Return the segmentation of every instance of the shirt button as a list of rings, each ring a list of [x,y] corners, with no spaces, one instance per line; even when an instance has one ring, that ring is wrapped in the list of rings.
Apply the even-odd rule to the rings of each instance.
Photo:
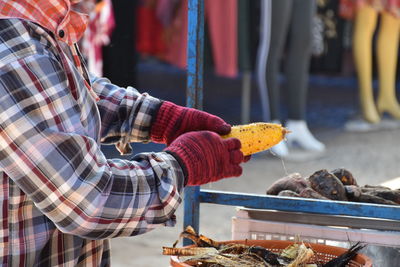
[[[64,30],[60,30],[58,33],[58,34],[60,38],[64,38],[65,34]]]

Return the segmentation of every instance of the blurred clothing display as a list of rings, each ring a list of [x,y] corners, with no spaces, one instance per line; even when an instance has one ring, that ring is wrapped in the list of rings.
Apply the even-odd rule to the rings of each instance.
[[[90,72],[98,76],[103,76],[103,55],[102,48],[110,43],[110,37],[115,25],[112,3],[111,0],[103,0],[99,1],[87,0],[80,3],[86,4],[85,13],[89,14],[89,24],[80,43],[82,53],[85,57]]]
[[[291,146],[295,144],[306,150],[320,152],[324,151],[325,147],[322,143],[315,138],[308,129],[306,121],[306,108],[309,74],[309,67],[311,56],[312,34],[313,20],[316,10],[316,1],[290,0],[272,0],[270,47],[267,60],[266,77],[269,96],[271,119],[276,122],[282,122],[286,120],[281,113],[281,88],[279,78],[283,59],[284,59],[286,88],[288,89],[286,101],[284,101],[288,107],[287,128],[293,132],[287,136],[287,144]],[[284,141],[271,150],[279,156],[284,157],[288,155],[289,151]]]
[[[342,66],[347,63],[344,59],[344,57],[348,57],[346,53],[349,50],[346,42],[348,38],[348,29],[351,24],[350,22],[342,18],[338,14],[339,10],[339,2],[335,0],[326,0],[322,1],[317,1],[317,11],[314,17],[312,33],[312,56],[310,64],[310,73],[339,74],[345,74],[346,66]]]
[[[205,0],[205,22],[207,26],[212,49],[212,57],[216,74],[225,77],[235,77],[238,73],[238,61],[237,56],[238,52],[237,43],[237,0],[214,1],[210,0]],[[167,30],[170,33],[167,51],[165,56],[165,60],[170,63],[181,68],[186,68],[187,50],[187,0],[179,1],[179,10]]]
[[[357,11],[360,7],[367,6],[374,9],[376,12],[380,12],[384,11],[398,17],[400,16],[400,1],[396,0],[340,0],[340,6],[339,11],[341,16],[348,19],[353,19],[356,15]]]
[[[354,1],[342,0],[340,9],[342,16],[353,19],[354,24],[353,35],[353,52],[358,81],[360,105],[362,117],[366,122],[374,124],[380,122],[383,114],[387,113],[393,118],[400,119],[400,107],[396,95],[396,80],[400,26],[400,19],[399,15],[400,1]],[[375,102],[373,88],[373,37],[377,27],[379,16],[380,20],[376,43],[376,59],[379,87],[377,99]]]
[[[138,51],[146,55],[153,55],[160,59],[180,68],[185,69],[187,64],[187,35],[188,5],[187,0],[179,1],[155,1],[147,0],[143,2],[144,7],[140,8],[137,22],[138,36],[137,45]],[[217,75],[228,77],[237,77],[238,71],[237,16],[237,0],[214,1],[208,0],[205,3],[205,18],[211,44],[213,64]],[[151,23],[144,23],[142,19],[147,22],[151,21]],[[153,33],[148,33],[154,29]],[[150,40],[148,36],[152,36]]]
[[[163,22],[168,23],[169,18],[162,18],[165,20],[162,21],[157,12],[158,6],[159,4],[163,9],[167,7],[165,2],[150,0],[144,0],[137,7],[136,15],[137,24],[136,22],[137,27],[136,46],[137,52],[144,56],[149,55],[158,57],[162,57],[166,52],[166,42],[164,32],[165,28]],[[169,9],[164,9],[167,10],[165,13],[170,13]],[[173,1],[169,1],[172,6]]]

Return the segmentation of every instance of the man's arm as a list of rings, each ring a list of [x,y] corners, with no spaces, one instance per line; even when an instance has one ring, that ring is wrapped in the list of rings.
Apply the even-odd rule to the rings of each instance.
[[[154,153],[146,153],[139,155],[132,161],[119,159],[107,160],[101,151],[97,141],[85,135],[85,129],[81,122],[80,108],[70,93],[64,72],[59,62],[44,55],[33,55],[1,67],[0,72],[0,153],[0,167],[29,197],[42,212],[63,232],[92,239],[97,239],[140,234],[152,229],[157,225],[174,223],[173,214],[181,200],[181,192],[184,181],[182,170],[175,158],[166,152]],[[134,101],[127,96],[126,101]]]
[[[162,101],[145,93],[140,93],[135,89],[131,87],[125,88],[118,87],[105,78],[91,77],[92,87],[100,99],[97,103],[100,112],[102,124],[102,129],[101,134],[103,143],[112,143],[121,142],[125,143],[136,142],[150,142],[150,131],[156,115],[162,103]]]

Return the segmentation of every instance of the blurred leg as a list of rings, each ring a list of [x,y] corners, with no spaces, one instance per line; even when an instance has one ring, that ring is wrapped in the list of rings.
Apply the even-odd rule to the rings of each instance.
[[[270,118],[272,122],[280,124],[282,119],[280,112],[281,95],[280,92],[281,88],[279,80],[282,56],[284,51],[291,17],[292,4],[292,0],[271,0],[270,41],[269,49],[267,58],[266,75],[266,82],[268,91],[270,115]],[[289,153],[286,143],[283,141],[271,148],[271,152],[278,157],[286,157]]]
[[[306,150],[320,152],[325,151],[325,145],[318,141],[309,130],[306,120],[306,107],[308,87],[309,77],[309,67],[311,56],[311,48],[313,19],[316,11],[316,5],[315,1],[311,0],[306,1],[302,0],[293,0],[294,4],[292,10],[292,18],[289,36],[289,47],[286,64],[286,73],[288,89],[288,101],[289,111],[286,127],[293,132],[287,136],[287,140],[290,145],[297,144],[302,148]]]
[[[377,43],[377,58],[379,81],[379,92],[377,106],[380,113],[387,112],[396,119],[400,119],[400,106],[396,97],[396,76],[398,53],[400,26],[400,19],[399,19],[384,11],[381,17],[381,21]]]
[[[267,84],[270,102],[271,120],[281,120],[280,111],[280,87],[279,78],[282,55],[283,53],[286,41],[292,7],[292,0],[271,0],[272,2],[271,32],[270,45],[267,62],[266,80]]]
[[[376,27],[378,14],[372,7],[364,6],[357,11],[354,22],[353,45],[353,53],[358,80],[360,101],[362,114],[365,120],[372,123],[376,123],[380,121],[380,118],[375,105],[372,84],[372,37]]]
[[[309,77],[309,68],[311,56],[312,31],[313,21],[316,11],[316,4],[314,0],[293,0],[294,4],[292,11],[292,18],[289,36],[289,46],[286,64],[285,64],[288,89],[289,119],[298,120],[305,120],[306,106]]]

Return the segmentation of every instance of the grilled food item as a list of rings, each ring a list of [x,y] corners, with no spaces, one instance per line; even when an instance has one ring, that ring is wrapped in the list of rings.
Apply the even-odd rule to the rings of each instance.
[[[282,190],[284,191],[280,191],[278,195],[279,196],[297,197],[299,197],[301,196],[297,193],[293,191],[289,190]]]
[[[312,189],[313,189],[320,194],[325,197],[329,199],[334,200],[347,201],[346,192],[344,186],[340,180],[334,175],[325,169],[318,171],[311,175],[308,179],[310,183]]]
[[[362,193],[358,198],[353,201],[368,203],[371,203],[389,205],[400,205],[395,202],[387,199],[381,198],[383,197],[375,196],[370,194],[364,193]]]
[[[400,190],[372,190],[364,193],[367,194],[378,197],[395,202],[395,203],[400,204]]]
[[[360,187],[364,193],[365,192],[377,190],[393,190],[390,188],[385,186],[379,185],[370,185],[366,184],[366,185]]]
[[[353,185],[345,185],[346,197],[347,195],[348,200],[353,201],[357,201],[362,193],[362,191],[360,187]]]
[[[382,190],[380,186],[379,189],[374,189],[370,186],[366,191],[364,187],[360,187],[352,185],[346,185],[345,188],[346,194],[349,200],[351,201],[369,203],[381,204],[390,205],[400,205],[400,194],[399,190]]]
[[[343,201],[349,201],[379,204],[392,205],[400,205],[400,189],[392,189],[384,186],[376,185],[378,186],[369,185],[359,186],[351,173],[347,170],[343,168],[339,168],[330,172],[325,169],[316,172],[306,179],[302,177],[299,173],[293,173],[277,180],[266,190],[266,194],[272,195],[318,199],[327,199]]]
[[[351,172],[344,168],[338,168],[331,171],[331,173],[337,177],[342,183],[344,185],[357,185],[357,183]]]
[[[301,191],[310,186],[307,180],[304,178],[298,173],[293,173],[281,178],[276,181],[266,190],[266,194],[271,195],[278,195],[281,191],[288,190],[292,191],[298,194],[300,194]]]
[[[277,144],[283,140],[288,132],[281,124],[259,122],[258,123],[254,123],[243,125],[232,126],[230,134],[222,136],[224,138],[230,138],[232,137],[237,138],[241,141],[242,145],[241,150],[245,156],[249,155],[266,150]]]
[[[300,192],[299,197],[307,198],[318,199],[323,199],[327,200],[328,198],[325,197],[320,194],[314,190],[310,187],[307,187]]]

